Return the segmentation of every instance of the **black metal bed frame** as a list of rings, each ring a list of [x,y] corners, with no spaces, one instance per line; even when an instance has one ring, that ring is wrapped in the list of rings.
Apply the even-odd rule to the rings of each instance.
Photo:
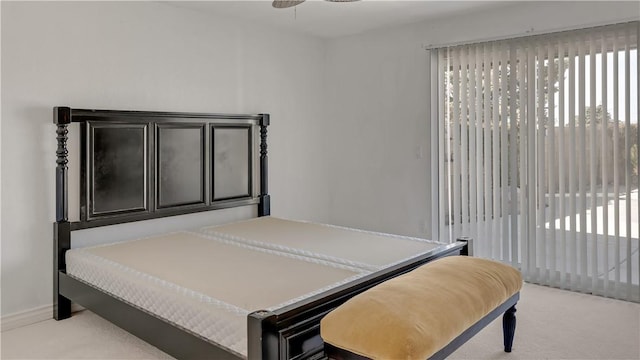
[[[240,359],[242,356],[109,294],[66,273],[65,252],[71,248],[71,232],[82,229],[239,206],[258,205],[258,216],[270,216],[270,197],[268,190],[267,128],[270,122],[269,114],[244,115],[71,109],[67,107],[54,107],[54,122],[57,126],[56,209],[56,220],[53,225],[54,251],[53,315],[56,321],[71,317],[71,301],[79,304],[173,356],[182,359]],[[390,278],[400,275],[437,258],[455,255],[469,255],[470,247],[468,241],[462,240],[374,273],[355,281],[274,311],[256,311],[248,315],[248,359],[314,359],[324,357],[324,345],[319,334],[320,319],[327,313],[348,299]],[[143,193],[138,203],[104,209],[96,205],[96,192],[103,191],[97,188],[93,160],[96,156],[92,135],[106,126],[111,131],[110,125],[142,140],[145,146],[138,159],[144,166],[141,177]],[[161,188],[157,178],[162,166],[157,164],[160,128],[167,124],[190,130],[203,128],[199,140],[202,145],[201,162],[202,187],[197,199],[160,206]],[[260,126],[259,159],[260,179],[259,193],[243,192],[235,196],[215,198],[211,164],[213,153],[212,138],[219,127],[238,128],[239,134],[248,126]],[[67,175],[68,153],[67,145],[68,124],[80,123],[81,160],[80,169],[80,221],[70,222],[68,216],[68,194]],[[249,132],[249,168],[254,151]]]

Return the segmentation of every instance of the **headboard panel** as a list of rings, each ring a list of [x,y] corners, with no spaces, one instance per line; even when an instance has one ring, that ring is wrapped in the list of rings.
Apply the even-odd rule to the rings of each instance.
[[[70,223],[72,230],[224,208],[257,204],[259,216],[269,215],[269,196],[267,192],[267,160],[266,131],[269,121],[269,114],[242,115],[70,109],[66,107],[55,107],[54,122],[58,127],[56,222],[68,221],[67,158],[66,140],[68,124],[80,123],[80,221]],[[261,144],[255,143],[259,135]],[[259,158],[260,167],[255,166]]]
[[[209,177],[207,169],[209,157],[207,153],[207,124],[201,123],[168,123],[155,125],[156,142],[155,183],[156,190],[155,205],[156,209],[165,209],[184,206],[207,206],[207,185]]]
[[[252,170],[253,158],[252,154],[253,150],[253,136],[252,127],[249,125],[212,124],[211,130],[213,166],[212,173],[213,178],[212,187],[211,201],[218,201],[251,197],[253,185],[252,181],[254,177],[249,175]]]
[[[85,221],[93,219],[123,215],[130,213],[148,212],[150,208],[150,169],[153,161],[149,150],[149,132],[150,124],[142,123],[124,123],[120,122],[106,123],[96,123],[90,121],[81,124],[81,146],[84,151],[85,156],[81,156],[81,176],[83,180],[80,185],[81,196],[80,211],[80,220]]]

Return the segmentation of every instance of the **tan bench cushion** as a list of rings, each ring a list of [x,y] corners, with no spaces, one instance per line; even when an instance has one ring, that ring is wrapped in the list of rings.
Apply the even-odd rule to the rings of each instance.
[[[495,261],[464,256],[453,256],[434,261],[405,274],[378,285],[352,298],[325,316],[321,322],[321,336],[326,343],[373,359],[426,359],[441,349],[468,328],[520,290],[522,286],[522,278],[520,272],[512,267]]]

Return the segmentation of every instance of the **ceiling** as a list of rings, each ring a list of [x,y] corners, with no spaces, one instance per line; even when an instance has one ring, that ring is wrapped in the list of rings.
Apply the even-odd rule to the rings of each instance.
[[[323,38],[331,38],[355,34],[374,29],[416,22],[424,20],[460,14],[504,5],[506,1],[444,1],[422,0],[401,1],[397,0],[366,0],[347,3],[335,3],[319,0],[308,0],[294,8],[280,9],[271,8],[271,0],[199,1],[189,1],[184,0],[164,2],[168,5],[190,9],[200,12],[207,12],[218,16],[231,17],[247,20],[260,24],[292,30]]]

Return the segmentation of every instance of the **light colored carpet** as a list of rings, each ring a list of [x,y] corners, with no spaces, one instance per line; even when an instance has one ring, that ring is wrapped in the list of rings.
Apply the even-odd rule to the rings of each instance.
[[[514,344],[511,353],[504,353],[502,347],[502,320],[500,317],[450,356],[451,359],[601,359],[640,359],[640,304],[616,300],[529,284],[525,284],[517,308],[516,317],[517,321]]]
[[[496,320],[452,355],[452,359],[640,359],[640,304],[631,303],[528,284],[524,285],[517,311],[517,329],[512,353],[507,354],[502,351],[502,339],[501,318]],[[58,322],[51,320],[1,333],[1,359],[172,359],[168,355],[107,322],[88,311],[83,311],[66,320]]]

